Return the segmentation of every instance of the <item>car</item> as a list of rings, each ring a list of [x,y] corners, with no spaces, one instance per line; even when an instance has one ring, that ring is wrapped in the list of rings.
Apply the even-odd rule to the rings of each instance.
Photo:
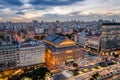
[[[102,68],[102,66],[97,66],[98,69]]]
[[[88,72],[88,69],[84,69],[83,72]]]
[[[83,74],[85,72],[79,71],[78,72],[79,74]]]
[[[92,68],[91,70],[96,70],[96,68]]]

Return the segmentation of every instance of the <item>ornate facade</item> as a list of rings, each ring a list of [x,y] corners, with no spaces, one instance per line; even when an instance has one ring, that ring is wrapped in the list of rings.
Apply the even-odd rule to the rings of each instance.
[[[73,61],[73,62],[78,59],[81,58],[82,58],[82,48],[81,48],[73,41],[62,35],[51,35],[47,37],[44,39],[45,44],[46,43],[45,58],[46,65],[50,68],[56,68],[67,62]]]

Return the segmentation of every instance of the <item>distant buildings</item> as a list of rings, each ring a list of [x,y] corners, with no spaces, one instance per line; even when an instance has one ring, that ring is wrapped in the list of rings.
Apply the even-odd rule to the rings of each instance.
[[[72,34],[73,32],[73,28],[69,27],[65,27],[64,29],[63,27],[63,33],[64,35],[68,34]]]
[[[61,27],[56,27],[56,33],[62,33],[62,31]]]
[[[41,27],[36,27],[34,28],[35,32],[35,34],[44,34],[44,27],[40,26]]]
[[[35,33],[36,34],[43,34],[44,32],[44,28],[43,24],[41,25],[37,20],[33,20],[33,25]]]
[[[71,61],[74,62],[75,60],[83,57],[82,52],[82,48],[77,45],[76,44],[75,42],[69,39],[65,36],[61,35],[56,35],[57,34],[53,35],[50,35],[44,39],[44,41],[46,45],[45,55],[45,59],[46,65],[50,68],[56,68],[62,65],[63,64],[71,62]]]
[[[75,34],[74,35],[74,41],[75,41],[82,46],[86,45],[85,44],[85,40],[87,33],[83,31],[84,32],[82,32]]]

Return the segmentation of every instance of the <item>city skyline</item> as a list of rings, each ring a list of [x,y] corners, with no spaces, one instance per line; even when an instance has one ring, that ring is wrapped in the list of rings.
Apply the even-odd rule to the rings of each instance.
[[[17,22],[21,21],[24,22],[30,21],[36,19],[42,21],[54,21],[58,20],[62,21],[75,20],[79,20],[88,21],[100,19],[108,19],[110,20],[115,19],[116,21],[120,21],[120,12],[119,10],[120,8],[119,4],[120,6],[119,0],[54,0],[56,1],[52,0],[3,0],[1,1],[0,2],[0,12],[1,10],[0,17],[0,22],[5,21],[12,21]]]

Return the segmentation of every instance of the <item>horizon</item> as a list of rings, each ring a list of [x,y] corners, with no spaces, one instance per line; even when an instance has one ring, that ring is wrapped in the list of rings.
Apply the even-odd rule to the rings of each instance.
[[[110,20],[106,19],[105,20],[103,19],[98,19],[96,20],[88,20],[90,21],[84,20],[70,20],[60,21],[62,20],[49,21],[37,20],[35,21],[41,22],[52,23],[53,21],[53,23],[58,21],[61,22],[75,22],[73,21],[80,22],[99,22],[99,20],[103,20],[103,24],[104,23],[107,23],[104,21],[108,21],[112,22],[114,20],[113,24],[114,23],[120,23],[120,21],[117,21],[113,19]],[[27,21],[13,21],[7,20],[9,21],[0,21],[0,23],[10,22],[15,23],[30,23],[34,21],[35,20]]]
[[[119,0],[55,0],[57,1],[51,0],[17,0],[3,0],[5,1],[0,1],[0,12],[1,10],[0,17],[0,22],[10,21],[15,22],[32,22],[30,21],[35,20],[49,22],[54,22],[58,20],[63,22],[64,21],[78,20],[83,21],[93,21],[101,19],[106,20],[110,20],[114,19],[115,21],[120,22],[120,5]]]

